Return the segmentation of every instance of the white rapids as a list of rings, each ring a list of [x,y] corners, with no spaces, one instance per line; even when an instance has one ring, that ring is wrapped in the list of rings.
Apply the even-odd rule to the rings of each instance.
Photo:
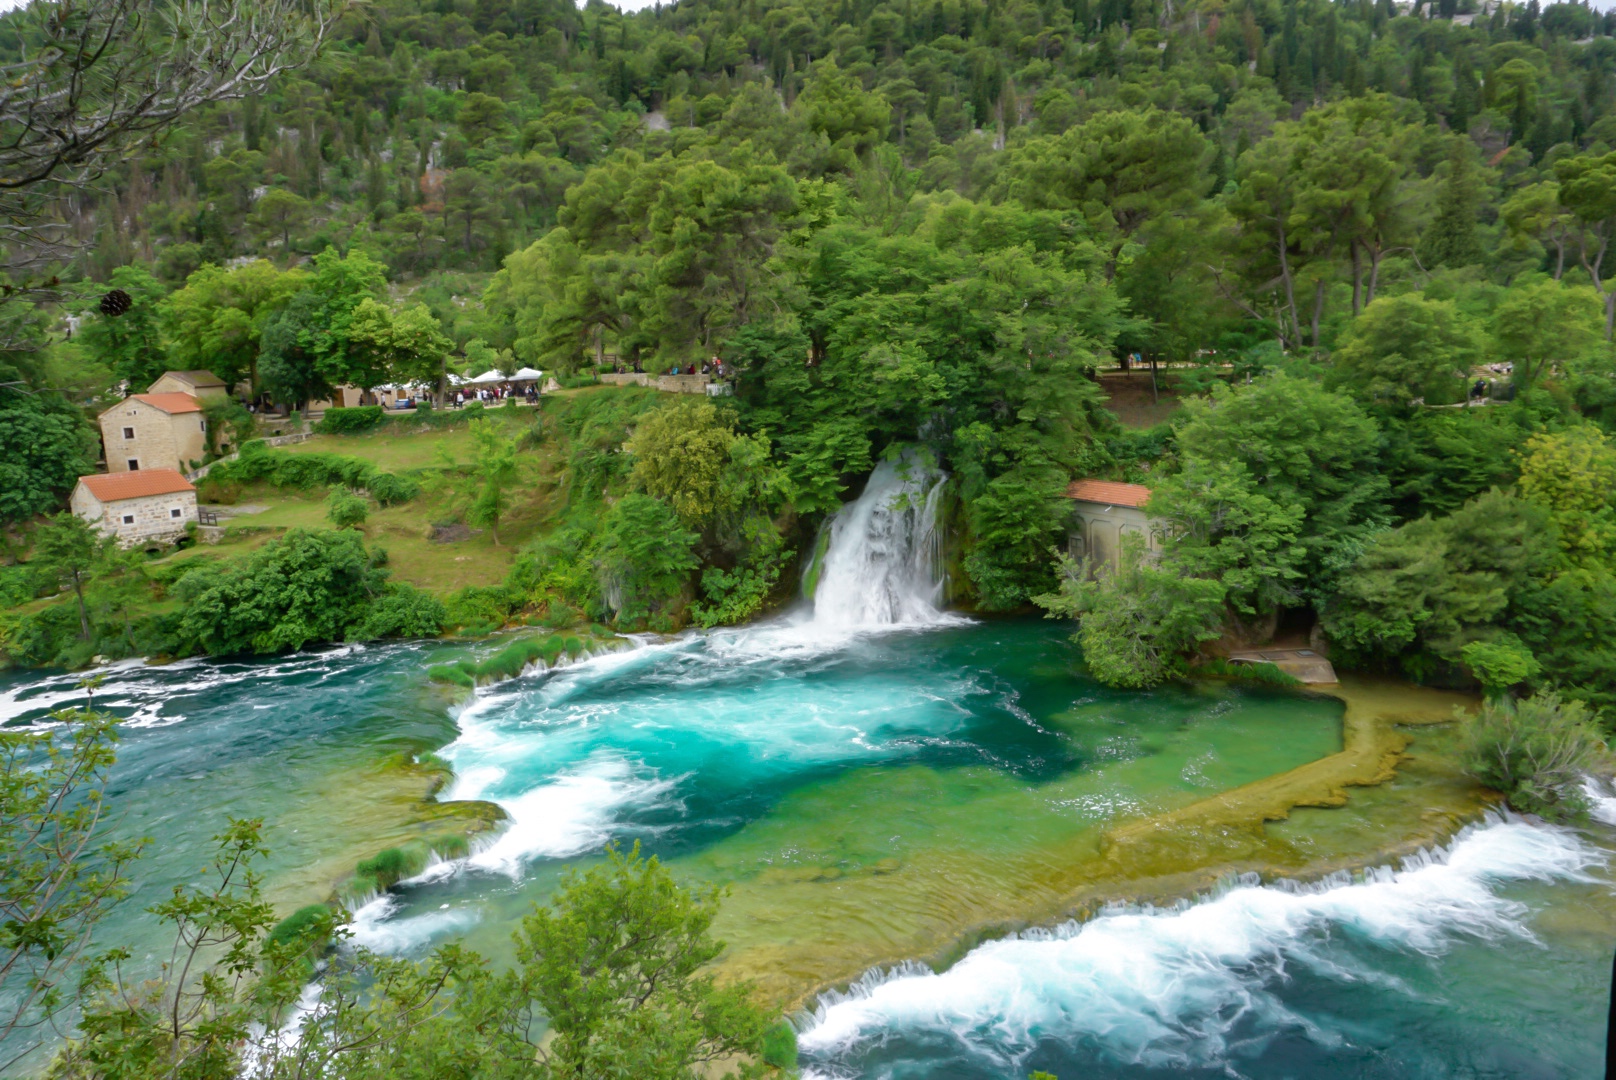
[[[1333,1037],[1292,1014],[1268,983],[1292,964],[1351,979],[1378,977],[1369,972],[1339,972],[1323,948],[1332,934],[1344,932],[1395,949],[1437,956],[1459,938],[1527,936],[1525,906],[1498,894],[1498,887],[1521,881],[1585,880],[1606,856],[1570,830],[1495,818],[1464,830],[1450,847],[1351,879],[1343,875],[1312,885],[1242,883],[1210,899],[1169,909],[1113,910],[1088,921],[1009,937],[978,946],[951,968],[937,973],[917,963],[870,973],[847,991],[824,994],[816,1010],[800,1022],[799,1046],[812,1059],[804,1078],[842,1076],[837,1059],[901,1032],[944,1039],[991,1060],[1015,1062],[1045,1037],[1095,1046],[1115,1060],[1151,1068],[1208,1068],[1227,1060],[1242,1021],[1267,1035],[1298,1027],[1317,1040]]]

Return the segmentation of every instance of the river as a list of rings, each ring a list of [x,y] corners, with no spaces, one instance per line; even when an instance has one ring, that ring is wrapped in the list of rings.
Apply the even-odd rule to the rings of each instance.
[[[1037,620],[968,620],[937,610],[936,476],[887,466],[831,526],[803,609],[751,627],[651,641],[556,672],[532,673],[455,702],[423,678],[426,665],[499,645],[439,643],[336,649],[263,661],[108,668],[95,701],[128,719],[111,791],[115,834],[152,838],[132,895],[103,933],[149,954],[162,937],[142,908],[197,874],[226,815],[265,818],[270,895],[285,910],[325,897],[361,857],[439,827],[413,756],[434,748],[456,772],[442,799],[495,802],[509,818],[462,859],[446,861],[357,910],[355,938],[374,948],[415,954],[454,938],[500,958],[517,918],[611,842],[642,844],[686,879],[729,888],[717,931],[730,945],[721,965],[797,1015],[805,1072],[817,1077],[1019,1078],[1038,1068],[1062,1077],[1592,1077],[1602,1074],[1603,1024],[1616,913],[1605,862],[1616,833],[1601,824],[1580,833],[1491,816],[1452,766],[1449,696],[1361,681],[1332,696],[1203,682],[1137,693],[1110,691],[1086,679],[1062,627]],[[75,675],[0,672],[0,721],[27,724],[83,697]]]

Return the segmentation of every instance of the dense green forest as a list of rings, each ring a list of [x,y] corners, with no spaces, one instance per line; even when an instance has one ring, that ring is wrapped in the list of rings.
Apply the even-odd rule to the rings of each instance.
[[[736,621],[785,594],[794,553],[885,452],[918,444],[950,472],[962,600],[986,612],[1044,605],[1080,616],[1088,664],[1107,681],[1145,685],[1179,673],[1200,642],[1265,639],[1288,613],[1315,614],[1339,661],[1433,679],[1555,684],[1601,708],[1616,708],[1616,452],[1605,432],[1616,420],[1616,269],[1605,260],[1616,217],[1616,18],[1582,6],[1129,0],[780,3],[692,0],[626,15],[602,3],[383,0],[348,13],[319,61],[240,101],[210,105],[86,189],[43,210],[82,245],[52,292],[24,288],[0,307],[11,390],[0,388],[0,514],[13,529],[55,508],[96,454],[85,416],[123,380],[138,388],[166,368],[209,367],[290,408],[342,384],[440,378],[446,370],[527,364],[583,376],[602,360],[653,369],[723,358],[737,391],[722,407],[632,401],[553,413],[532,440],[561,439],[571,476],[567,516],[526,553],[500,604],[643,626]],[[1169,539],[1164,559],[1092,584],[1056,561],[1068,480],[1085,475],[1149,482]],[[1170,424],[1128,430],[1106,410],[1095,370],[1146,365],[1186,401]],[[478,496],[498,524],[501,457],[490,443]],[[1460,408],[1484,365],[1503,365],[1486,407]],[[95,304],[110,286],[131,297],[130,311],[109,318]]]

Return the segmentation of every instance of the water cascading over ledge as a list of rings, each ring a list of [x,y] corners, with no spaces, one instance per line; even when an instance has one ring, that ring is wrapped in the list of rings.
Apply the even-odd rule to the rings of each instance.
[[[885,460],[876,467],[859,499],[842,507],[826,524],[820,546],[824,553],[805,580],[805,591],[813,605],[812,622],[826,626],[930,625],[947,620],[939,608],[942,590],[941,536],[938,526],[939,506],[947,475],[907,454],[896,460]]]

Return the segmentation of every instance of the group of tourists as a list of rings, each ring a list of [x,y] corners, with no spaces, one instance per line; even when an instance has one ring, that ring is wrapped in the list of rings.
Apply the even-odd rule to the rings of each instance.
[[[691,363],[683,367],[672,365],[667,371],[658,373],[672,376],[704,374],[719,379],[726,377],[727,371],[722,361],[716,357],[699,365]],[[621,361],[616,361],[613,366],[614,374],[643,373],[643,368],[637,360],[629,367]]]
[[[538,400],[539,394],[536,386],[531,383],[523,390],[519,390],[509,385],[483,386],[474,387],[464,386],[450,390],[447,404],[452,408],[458,408],[472,401],[477,401],[487,405],[499,403],[509,399],[520,398],[531,404]]]

